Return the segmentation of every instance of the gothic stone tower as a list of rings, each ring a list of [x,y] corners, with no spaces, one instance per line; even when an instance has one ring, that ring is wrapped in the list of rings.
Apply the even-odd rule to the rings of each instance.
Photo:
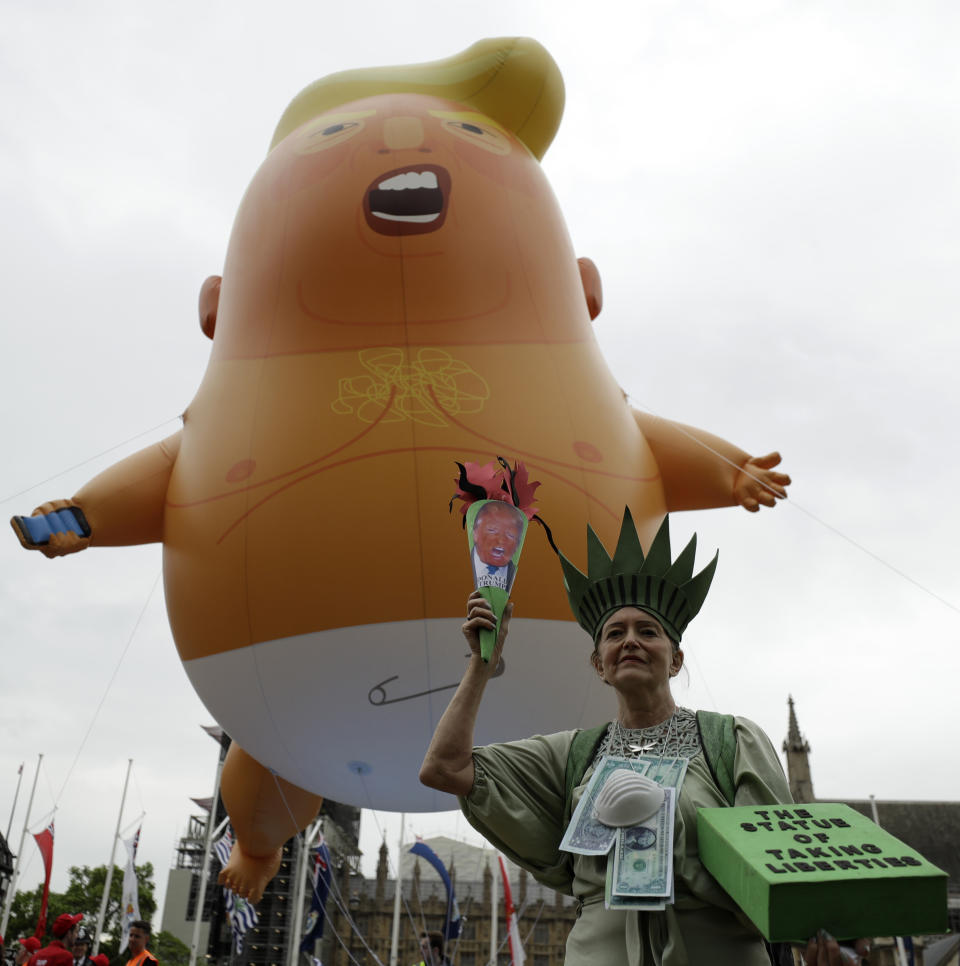
[[[790,789],[795,802],[815,802],[810,771],[809,758],[810,746],[800,732],[797,721],[792,696],[788,696],[789,714],[788,734],[782,748],[787,757],[787,770]]]

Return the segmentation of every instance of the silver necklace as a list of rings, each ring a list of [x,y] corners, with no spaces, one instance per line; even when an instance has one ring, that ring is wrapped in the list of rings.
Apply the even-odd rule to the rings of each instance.
[[[639,730],[640,734],[637,740],[628,740],[625,729],[618,717],[614,724],[614,733],[611,745],[616,749],[618,757],[627,758],[655,750],[660,745],[659,759],[663,760],[670,742],[671,731],[676,728],[676,709],[666,721],[643,729],[629,729],[633,731]],[[666,722],[666,730],[664,734],[649,734],[663,728]]]

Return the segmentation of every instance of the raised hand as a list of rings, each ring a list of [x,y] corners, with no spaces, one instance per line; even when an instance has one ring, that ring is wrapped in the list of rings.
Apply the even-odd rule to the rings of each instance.
[[[481,654],[480,645],[480,629],[493,630],[497,624],[491,605],[478,591],[474,591],[467,599],[467,618],[461,629],[473,656],[479,658]],[[508,631],[508,627],[513,610],[513,603],[509,602],[506,607],[501,622],[496,646],[489,664],[491,671],[495,672],[498,667]]]
[[[773,470],[781,461],[781,456],[777,451],[762,456],[749,458],[741,468],[734,485],[734,501],[749,512],[757,512],[761,504],[770,507],[775,506],[777,500],[787,498],[786,488],[791,482],[790,476]]]

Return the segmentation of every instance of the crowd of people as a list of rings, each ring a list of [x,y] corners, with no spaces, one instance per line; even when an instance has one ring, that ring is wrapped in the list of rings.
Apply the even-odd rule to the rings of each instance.
[[[84,918],[82,913],[70,914],[64,913],[55,918],[50,930],[52,937],[47,945],[43,946],[40,940],[33,936],[18,939],[13,961],[14,966],[158,966],[157,957],[147,949],[151,934],[151,927],[148,921],[135,920],[131,923],[127,945],[112,962],[104,953],[89,956],[93,945],[90,933],[80,925]],[[0,936],[0,963],[6,963],[4,940]]]

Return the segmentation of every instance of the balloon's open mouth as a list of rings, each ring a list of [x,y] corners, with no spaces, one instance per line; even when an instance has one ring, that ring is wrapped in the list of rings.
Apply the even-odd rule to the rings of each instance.
[[[420,165],[395,169],[379,176],[367,189],[364,199],[364,212],[368,225],[379,233],[387,235],[405,235],[431,232],[441,227],[445,219],[451,184],[451,177],[445,168],[435,165]]]

